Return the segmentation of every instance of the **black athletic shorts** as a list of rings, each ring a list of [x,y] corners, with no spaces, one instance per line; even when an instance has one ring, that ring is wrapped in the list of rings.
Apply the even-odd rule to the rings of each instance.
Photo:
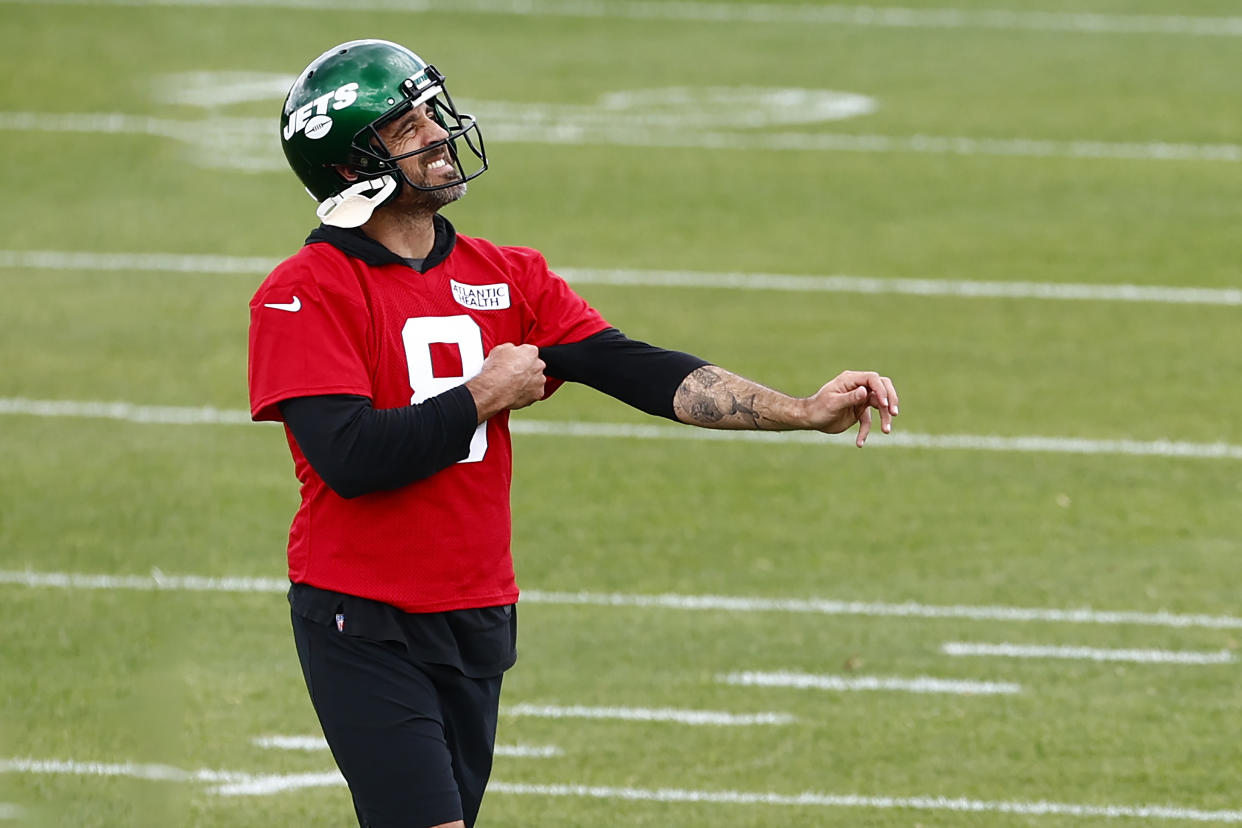
[[[474,825],[492,765],[502,673],[515,659],[516,614],[511,606],[426,615],[409,615],[379,603],[295,584],[290,593],[293,632],[307,688],[332,754],[348,783],[362,828],[426,828],[457,820]],[[337,611],[324,618],[324,608]],[[508,656],[493,658],[507,648]]]

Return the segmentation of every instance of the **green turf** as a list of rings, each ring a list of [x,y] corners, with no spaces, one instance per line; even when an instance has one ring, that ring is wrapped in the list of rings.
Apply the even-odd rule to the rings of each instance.
[[[520,663],[506,678],[505,707],[520,703],[792,713],[795,725],[732,728],[501,716],[500,744],[559,747],[557,757],[497,757],[494,779],[508,784],[1119,805],[1238,811],[1238,663],[1192,666],[944,656],[950,641],[1237,652],[1240,629],[586,606],[530,601],[521,605]],[[886,447],[878,433],[870,446],[515,436],[514,551],[523,590],[1112,610],[1237,616],[1239,461]],[[162,102],[156,91],[178,72],[293,73],[322,49],[355,35],[405,40],[447,72],[458,99],[589,107],[605,93],[676,86],[769,86],[848,91],[875,97],[880,107],[865,117],[781,130],[828,134],[1235,145],[1242,130],[1233,81],[1242,69],[1235,36],[689,22],[493,14],[0,4],[4,112],[122,113],[223,129],[239,118],[271,118],[271,140],[243,130],[239,156],[275,159],[276,99],[207,107]],[[1242,173],[1238,162],[489,143],[493,167],[448,214],[461,232],[541,248],[555,266],[1239,289],[1236,220]],[[1238,307],[580,285],[580,292],[629,335],[697,353],[782,390],[808,394],[841,368],[878,367],[899,382],[902,432],[1242,444]],[[327,754],[259,748],[256,736],[316,734],[280,595],[1,587],[0,757],[283,775],[331,771]],[[181,426],[6,414],[0,417],[0,571],[283,577],[285,535],[298,495],[281,429],[254,425]],[[0,269],[0,397],[245,409],[247,302],[263,274]],[[0,129],[0,251],[217,254],[277,258],[294,251],[313,223],[312,206],[290,173],[200,166],[205,139]],[[146,826],[350,825],[352,809],[341,786],[236,798],[215,793],[210,782],[0,772],[0,802],[22,807],[27,825]],[[662,802],[497,791],[487,797],[480,826],[1078,826],[1180,824],[1169,820],[878,808]],[[1016,682],[1018,695],[969,696],[737,687],[717,680],[735,670]],[[1204,16],[1237,14],[1226,0],[1097,0],[1093,3],[962,0],[958,9]],[[645,424],[649,419],[585,388],[567,388],[514,420]]]

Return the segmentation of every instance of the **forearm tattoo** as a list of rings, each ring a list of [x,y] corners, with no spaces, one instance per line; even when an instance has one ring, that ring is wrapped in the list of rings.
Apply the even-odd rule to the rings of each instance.
[[[777,423],[761,412],[761,406],[758,401],[761,393],[776,394],[770,390],[711,365],[695,369],[682,383],[675,393],[674,408],[680,419],[691,424],[705,426],[719,426],[750,429],[774,428]]]

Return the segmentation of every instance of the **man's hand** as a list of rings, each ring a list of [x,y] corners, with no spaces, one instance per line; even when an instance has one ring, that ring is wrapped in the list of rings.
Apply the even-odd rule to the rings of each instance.
[[[766,387],[713,365],[705,365],[690,373],[678,388],[674,400],[674,414],[682,422],[707,428],[771,430],[816,430],[826,433],[841,433],[856,423],[860,425],[857,443],[861,448],[870,432],[872,423],[871,407],[880,410],[882,431],[891,433],[892,419],[898,412],[898,398],[892,380],[875,372],[845,371],[826,384],[811,397],[796,398]]]
[[[517,345],[503,343],[494,347],[484,361],[480,372],[465,384],[474,398],[480,424],[502,411],[523,408],[543,398],[545,378],[543,372],[546,364],[539,358],[538,347],[529,344]]]
[[[845,371],[826,384],[814,395],[803,400],[806,417],[811,427],[825,433],[839,433],[859,422],[859,431],[855,445],[862,447],[870,432],[872,423],[871,407],[880,411],[881,430],[886,434],[892,431],[892,418],[898,414],[898,396],[891,380],[874,372]]]

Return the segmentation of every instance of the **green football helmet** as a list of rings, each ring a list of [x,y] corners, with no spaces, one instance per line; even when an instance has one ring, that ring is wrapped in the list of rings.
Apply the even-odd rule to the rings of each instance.
[[[396,196],[402,186],[428,191],[458,186],[476,177],[488,168],[483,140],[474,116],[458,113],[445,87],[443,74],[405,47],[383,40],[368,39],[346,42],[320,55],[301,72],[284,101],[281,120],[281,142],[287,161],[319,205],[316,213],[325,224],[353,228],[366,222],[376,208]],[[378,128],[424,102],[431,105],[432,115],[449,134],[444,140],[395,157],[380,138]],[[459,178],[433,187],[415,185],[400,168],[397,161],[446,147]],[[459,153],[459,141],[463,142],[477,160],[471,172],[464,171]],[[342,175],[338,167],[348,168],[358,176],[351,180]]]

